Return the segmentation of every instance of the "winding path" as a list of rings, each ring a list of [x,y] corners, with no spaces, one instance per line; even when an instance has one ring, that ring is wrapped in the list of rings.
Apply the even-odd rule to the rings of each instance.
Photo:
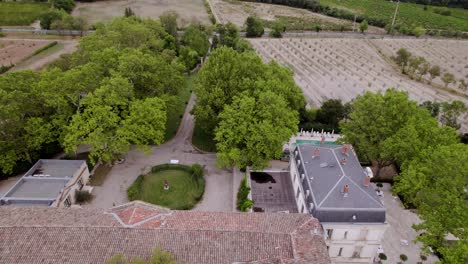
[[[191,144],[191,139],[194,126],[194,117],[190,114],[195,102],[195,96],[192,94],[184,114],[181,124],[177,133],[174,138],[161,145],[151,147],[152,151],[150,155],[146,155],[140,151],[136,150],[132,150],[126,154],[126,162],[113,166],[102,186],[95,187],[93,191],[95,197],[91,203],[85,206],[90,207],[107,208],[124,203],[128,201],[126,193],[127,188],[131,185],[138,175],[142,174],[149,171],[151,167],[158,164],[167,163],[172,159],[179,160],[181,164],[185,164],[190,165],[194,163],[198,163],[205,166],[205,176],[206,182],[205,193],[203,198],[194,210],[207,211],[233,211],[233,176],[232,172],[220,169],[216,167],[216,154],[205,154],[195,150]]]

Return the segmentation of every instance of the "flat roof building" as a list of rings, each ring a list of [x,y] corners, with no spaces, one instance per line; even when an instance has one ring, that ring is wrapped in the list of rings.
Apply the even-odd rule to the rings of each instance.
[[[49,206],[58,207],[63,206],[68,207],[75,203],[74,194],[74,190],[81,190],[88,181],[89,177],[89,171],[86,162],[82,160],[61,160],[41,159],[0,199],[0,205],[38,206]]]

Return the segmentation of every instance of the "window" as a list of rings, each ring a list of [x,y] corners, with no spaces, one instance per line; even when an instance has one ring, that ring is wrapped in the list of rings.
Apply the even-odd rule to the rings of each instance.
[[[71,202],[70,197],[67,197],[67,198],[64,202],[65,207],[70,207],[71,206]]]
[[[83,187],[84,185],[82,178],[80,178],[77,183],[78,184],[78,188],[80,191]]]
[[[294,178],[293,182],[296,182],[297,175],[298,174],[294,173]]]
[[[348,231],[345,231],[344,234],[344,239],[347,239]]]
[[[330,239],[332,238],[333,230],[334,229],[327,229],[327,238]]]
[[[353,256],[351,257],[355,258],[359,258],[363,247],[361,246],[356,246],[354,252],[353,251]]]
[[[304,205],[302,205],[301,208],[300,212],[303,213],[304,213]]]
[[[340,248],[338,254],[338,256],[341,256],[342,254],[343,248]]]
[[[300,198],[299,197],[300,193],[300,187],[297,188],[296,199]]]

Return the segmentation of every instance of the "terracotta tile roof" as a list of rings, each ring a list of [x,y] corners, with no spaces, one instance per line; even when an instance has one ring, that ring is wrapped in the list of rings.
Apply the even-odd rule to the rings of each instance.
[[[304,214],[223,213],[215,212],[174,211],[140,202],[134,202],[121,206],[112,208],[105,212],[97,209],[31,208],[0,207],[0,263],[103,263],[115,255],[121,253],[130,258],[138,256],[147,258],[155,247],[160,247],[174,254],[179,263],[211,264],[226,263],[280,263],[284,264],[295,263],[330,263],[320,226],[316,219]]]

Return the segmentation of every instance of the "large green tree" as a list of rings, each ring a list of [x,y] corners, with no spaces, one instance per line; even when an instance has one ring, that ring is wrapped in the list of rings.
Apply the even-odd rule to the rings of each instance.
[[[64,140],[65,149],[69,152],[75,152],[79,144],[87,144],[91,146],[91,151],[90,155],[94,163],[99,159],[105,162],[111,162],[119,158],[129,149],[132,144],[143,146],[150,144],[160,144],[164,138],[164,134],[166,118],[166,107],[164,101],[158,98],[149,98],[142,100],[134,100],[134,90],[128,80],[122,77],[116,76],[105,81],[102,86],[95,91],[84,98],[82,104],[82,110],[74,115],[70,123],[66,128]]]
[[[468,197],[466,187],[468,180],[468,146],[463,144],[448,145],[425,149],[420,156],[414,159],[402,173],[396,179],[394,190],[405,197],[406,201],[415,205],[423,222],[414,227],[418,230],[423,230],[424,234],[416,239],[423,242],[425,246],[430,246],[447,255],[446,263],[460,263],[456,259],[466,260],[466,254],[453,254],[460,248],[466,248],[468,235],[466,224],[468,220]],[[450,233],[460,240],[455,246],[446,242],[445,238]]]
[[[294,82],[292,75],[292,71],[282,67],[275,63],[264,64],[258,55],[252,52],[244,52],[240,53],[230,48],[222,47],[214,51],[207,62],[201,70],[198,77],[195,89],[197,96],[197,103],[193,111],[199,124],[208,132],[212,132],[218,123],[218,115],[223,111],[224,107],[232,102],[233,97],[245,91],[250,92],[258,90],[270,90],[282,96],[287,101],[290,108],[296,110],[304,106],[305,100],[301,90]]]
[[[394,163],[394,157],[390,157],[385,154],[386,149],[385,141],[406,125],[408,119],[418,111],[426,111],[423,109],[419,108],[416,102],[410,101],[407,94],[394,89],[390,89],[383,93],[374,93],[368,92],[357,97],[352,105],[352,111],[349,116],[349,120],[340,122],[341,131],[344,136],[343,140],[353,145],[356,149],[361,158],[367,159],[369,161],[376,161],[379,169]]]
[[[210,45],[208,38],[208,35],[205,28],[201,25],[197,25],[195,24],[187,27],[185,30],[181,40],[183,45],[184,44],[187,48],[188,47],[197,52],[197,53],[200,57],[204,57],[207,53]]]
[[[37,152],[41,150],[42,145],[53,141],[53,133],[49,133],[52,129],[48,116],[53,110],[46,106],[39,96],[39,99],[35,93],[36,84],[40,77],[40,75],[31,71],[20,71],[9,73],[4,75],[0,75],[0,172],[6,174],[12,173],[17,163],[23,161],[32,163]]]
[[[271,91],[257,91],[256,95],[250,96],[246,93],[234,97],[232,104],[227,106],[219,116],[220,122],[215,131],[218,151],[218,160],[220,165],[226,167],[236,166],[242,168],[249,166],[256,168],[264,168],[270,160],[281,156],[283,144],[297,131],[298,117],[298,112],[289,108],[287,101],[282,96],[278,95]]]

